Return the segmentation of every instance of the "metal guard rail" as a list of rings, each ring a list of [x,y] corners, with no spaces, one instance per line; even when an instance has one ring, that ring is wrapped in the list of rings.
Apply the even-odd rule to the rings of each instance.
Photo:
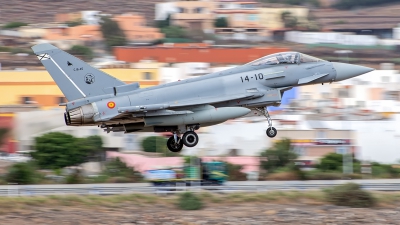
[[[67,194],[84,195],[92,194],[99,195],[128,194],[138,193],[146,194],[162,194],[175,193],[185,191],[194,191],[192,192],[208,191],[216,193],[243,192],[257,192],[276,191],[295,190],[299,191],[304,190],[317,190],[331,187],[348,182],[352,182],[360,184],[362,189],[377,191],[400,191],[400,179],[387,179],[383,180],[338,180],[316,181],[254,181],[228,182],[224,185],[220,186],[152,186],[148,183],[106,184],[75,184],[69,185],[65,184],[57,185],[0,185],[0,196],[33,196],[56,195],[69,195]]]

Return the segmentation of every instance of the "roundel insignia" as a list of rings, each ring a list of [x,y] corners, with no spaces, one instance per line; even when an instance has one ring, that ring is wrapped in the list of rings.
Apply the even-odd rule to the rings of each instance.
[[[111,101],[107,103],[108,108],[109,108],[111,109],[115,107],[115,103]]]

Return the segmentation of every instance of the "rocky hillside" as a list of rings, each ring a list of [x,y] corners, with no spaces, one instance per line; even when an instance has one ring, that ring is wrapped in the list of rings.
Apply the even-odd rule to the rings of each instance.
[[[54,21],[55,15],[59,13],[68,13],[86,10],[96,10],[111,14],[117,14],[130,12],[141,13],[146,17],[147,21],[151,23],[154,19],[155,2],[156,3],[160,1],[132,0],[71,0],[67,1],[59,0],[54,0],[50,1],[46,0],[34,0],[30,1],[22,0],[15,0],[11,1],[7,0],[0,0],[0,23],[5,23],[17,21],[29,23],[42,23]]]

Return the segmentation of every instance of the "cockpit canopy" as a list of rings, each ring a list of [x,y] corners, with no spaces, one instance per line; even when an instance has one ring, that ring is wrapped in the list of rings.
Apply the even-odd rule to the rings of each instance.
[[[265,56],[259,59],[253,61],[245,65],[257,66],[264,65],[290,64],[305,63],[324,61],[324,60],[314,57],[302,53],[296,52],[280,52],[282,53],[277,53]]]

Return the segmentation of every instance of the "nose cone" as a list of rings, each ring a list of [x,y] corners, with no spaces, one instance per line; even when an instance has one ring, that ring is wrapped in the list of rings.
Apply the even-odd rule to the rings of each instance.
[[[333,66],[335,69],[337,74],[336,77],[335,81],[340,81],[355,77],[372,71],[375,69],[371,68],[357,65],[348,64],[344,63],[332,62]]]

